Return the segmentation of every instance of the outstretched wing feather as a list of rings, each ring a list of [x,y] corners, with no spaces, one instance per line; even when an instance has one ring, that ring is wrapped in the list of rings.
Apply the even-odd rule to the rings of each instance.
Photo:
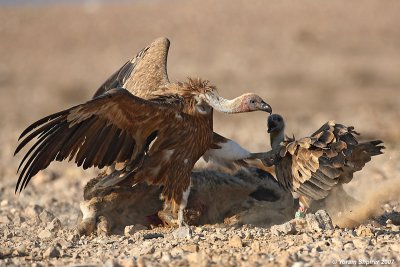
[[[16,189],[21,191],[37,173],[45,168],[54,160],[61,161],[67,158],[71,160],[75,157],[75,161],[78,166],[83,165],[83,168],[88,168],[93,166],[104,167],[116,162],[122,162],[126,160],[132,160],[143,155],[147,140],[155,132],[161,132],[172,127],[179,127],[180,120],[176,119],[179,111],[174,105],[169,104],[155,103],[141,99],[120,88],[109,91],[101,96],[88,102],[49,116],[34,123],[25,130],[22,137],[29,133],[17,148],[16,154],[36,137],[38,138],[31,148],[24,157],[20,165],[21,170]],[[138,153],[133,153],[136,145],[142,148]],[[137,119],[148,116],[156,119]]]

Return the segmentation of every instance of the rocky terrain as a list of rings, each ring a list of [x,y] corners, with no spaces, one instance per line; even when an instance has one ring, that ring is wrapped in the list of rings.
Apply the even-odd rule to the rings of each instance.
[[[397,1],[366,1],[362,3],[342,1],[319,3],[312,1],[295,2],[235,1],[137,1],[133,3],[105,4],[18,6],[0,6],[0,266],[24,265],[47,266],[99,266],[254,266],[387,265],[400,266],[400,152],[400,90],[400,28],[399,5]],[[313,132],[329,119],[353,126],[362,133],[361,139],[383,139],[386,147],[385,154],[375,158],[344,187],[347,192],[360,202],[349,213],[329,216],[321,210],[302,219],[271,227],[209,225],[190,227],[184,239],[175,238],[170,228],[143,229],[140,225],[126,227],[124,235],[100,236],[78,236],[74,228],[81,218],[79,209],[83,188],[87,181],[96,175],[96,170],[84,171],[68,163],[56,163],[37,175],[22,194],[14,194],[18,165],[23,155],[13,156],[19,134],[30,123],[48,114],[87,100],[107,77],[145,45],[158,36],[170,37],[169,76],[174,81],[190,76],[207,78],[217,85],[222,95],[230,98],[250,90],[262,96],[287,120],[287,132],[300,137]],[[230,116],[215,114],[215,130],[253,151],[269,150],[265,114],[255,113]]]

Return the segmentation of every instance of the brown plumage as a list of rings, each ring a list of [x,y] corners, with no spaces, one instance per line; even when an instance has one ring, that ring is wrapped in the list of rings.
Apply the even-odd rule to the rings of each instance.
[[[300,195],[300,201],[303,206],[308,208],[311,201],[325,198],[333,188],[338,184],[348,183],[352,180],[354,172],[361,170],[372,157],[384,153],[380,150],[384,149],[380,140],[359,143],[356,137],[358,133],[354,131],[354,127],[349,127],[329,121],[309,137],[296,140],[293,138],[285,138],[284,131],[285,124],[283,119],[279,114],[274,114],[268,117],[268,131],[270,134],[271,145],[273,150],[276,154],[275,164],[276,178],[284,189],[294,192]]]
[[[212,108],[229,113],[248,112],[258,110],[271,111],[270,107],[258,95],[246,94],[232,100],[225,100],[217,94],[216,87],[200,79],[191,79],[182,83],[169,83],[166,70],[166,64],[169,42],[166,38],[160,38],[139,53],[137,57],[127,63],[101,86],[93,99],[85,103],[48,116],[32,124],[21,134],[20,138],[24,137],[14,153],[19,152],[23,147],[36,138],[36,141],[21,162],[18,170],[21,170],[16,189],[20,191],[26,187],[31,178],[55,160],[59,161],[75,159],[76,164],[84,168],[95,167],[109,167],[108,174],[97,184],[104,187],[121,183],[128,183],[132,185],[142,182],[164,186],[163,193],[167,201],[180,205],[185,191],[187,199],[191,171],[195,163],[213,144]]]

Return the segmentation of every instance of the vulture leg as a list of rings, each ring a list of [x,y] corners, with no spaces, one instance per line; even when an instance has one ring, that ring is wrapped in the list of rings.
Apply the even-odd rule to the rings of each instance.
[[[184,210],[187,206],[189,196],[190,192],[190,186],[183,192],[182,199],[182,200],[179,207],[178,216],[178,223],[179,227],[185,226],[189,226],[188,225],[184,220]]]
[[[190,184],[189,187],[184,191],[182,195],[182,199],[179,206],[178,215],[178,227],[177,229],[173,231],[173,234],[174,238],[185,238],[190,237],[190,229],[188,224],[184,219],[184,211],[187,206],[189,196],[190,192]]]
[[[299,198],[299,207],[296,213],[295,212],[295,217],[298,218],[305,218],[305,215],[308,209],[309,208],[312,201],[313,200],[305,196],[301,195]]]

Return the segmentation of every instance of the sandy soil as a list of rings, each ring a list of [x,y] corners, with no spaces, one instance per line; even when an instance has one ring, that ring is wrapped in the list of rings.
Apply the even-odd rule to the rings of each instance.
[[[400,5],[397,1],[325,2],[304,1],[300,3],[288,1],[266,3],[262,1],[205,1],[138,1],[134,3],[0,7],[0,199],[0,241],[3,246],[0,252],[0,265],[26,264],[49,265],[118,263],[144,265],[249,265],[288,265],[305,266],[343,260],[389,260],[392,265],[399,265],[399,229],[396,215],[400,211],[399,196],[400,80]],[[169,75],[174,82],[190,76],[206,78],[218,86],[221,95],[231,97],[250,91],[260,94],[278,112],[286,118],[288,132],[300,136],[311,133],[328,120],[354,125],[364,139],[382,139],[387,147],[385,155],[376,158],[346,186],[346,191],[364,203],[355,215],[360,221],[371,215],[375,216],[374,224],[365,224],[356,228],[316,231],[305,228],[281,235],[272,230],[250,226],[235,229],[213,226],[193,228],[193,239],[175,241],[167,229],[163,238],[144,240],[143,234],[134,236],[80,237],[74,235],[73,228],[80,216],[79,209],[83,186],[95,174],[95,170],[82,171],[67,163],[54,164],[35,178],[23,194],[15,196],[16,171],[21,155],[12,157],[19,133],[30,123],[43,116],[89,99],[100,84],[125,61],[159,35],[170,38]],[[216,114],[215,130],[253,151],[269,150],[265,114],[254,113],[231,116]],[[56,221],[42,209],[54,215]]]

